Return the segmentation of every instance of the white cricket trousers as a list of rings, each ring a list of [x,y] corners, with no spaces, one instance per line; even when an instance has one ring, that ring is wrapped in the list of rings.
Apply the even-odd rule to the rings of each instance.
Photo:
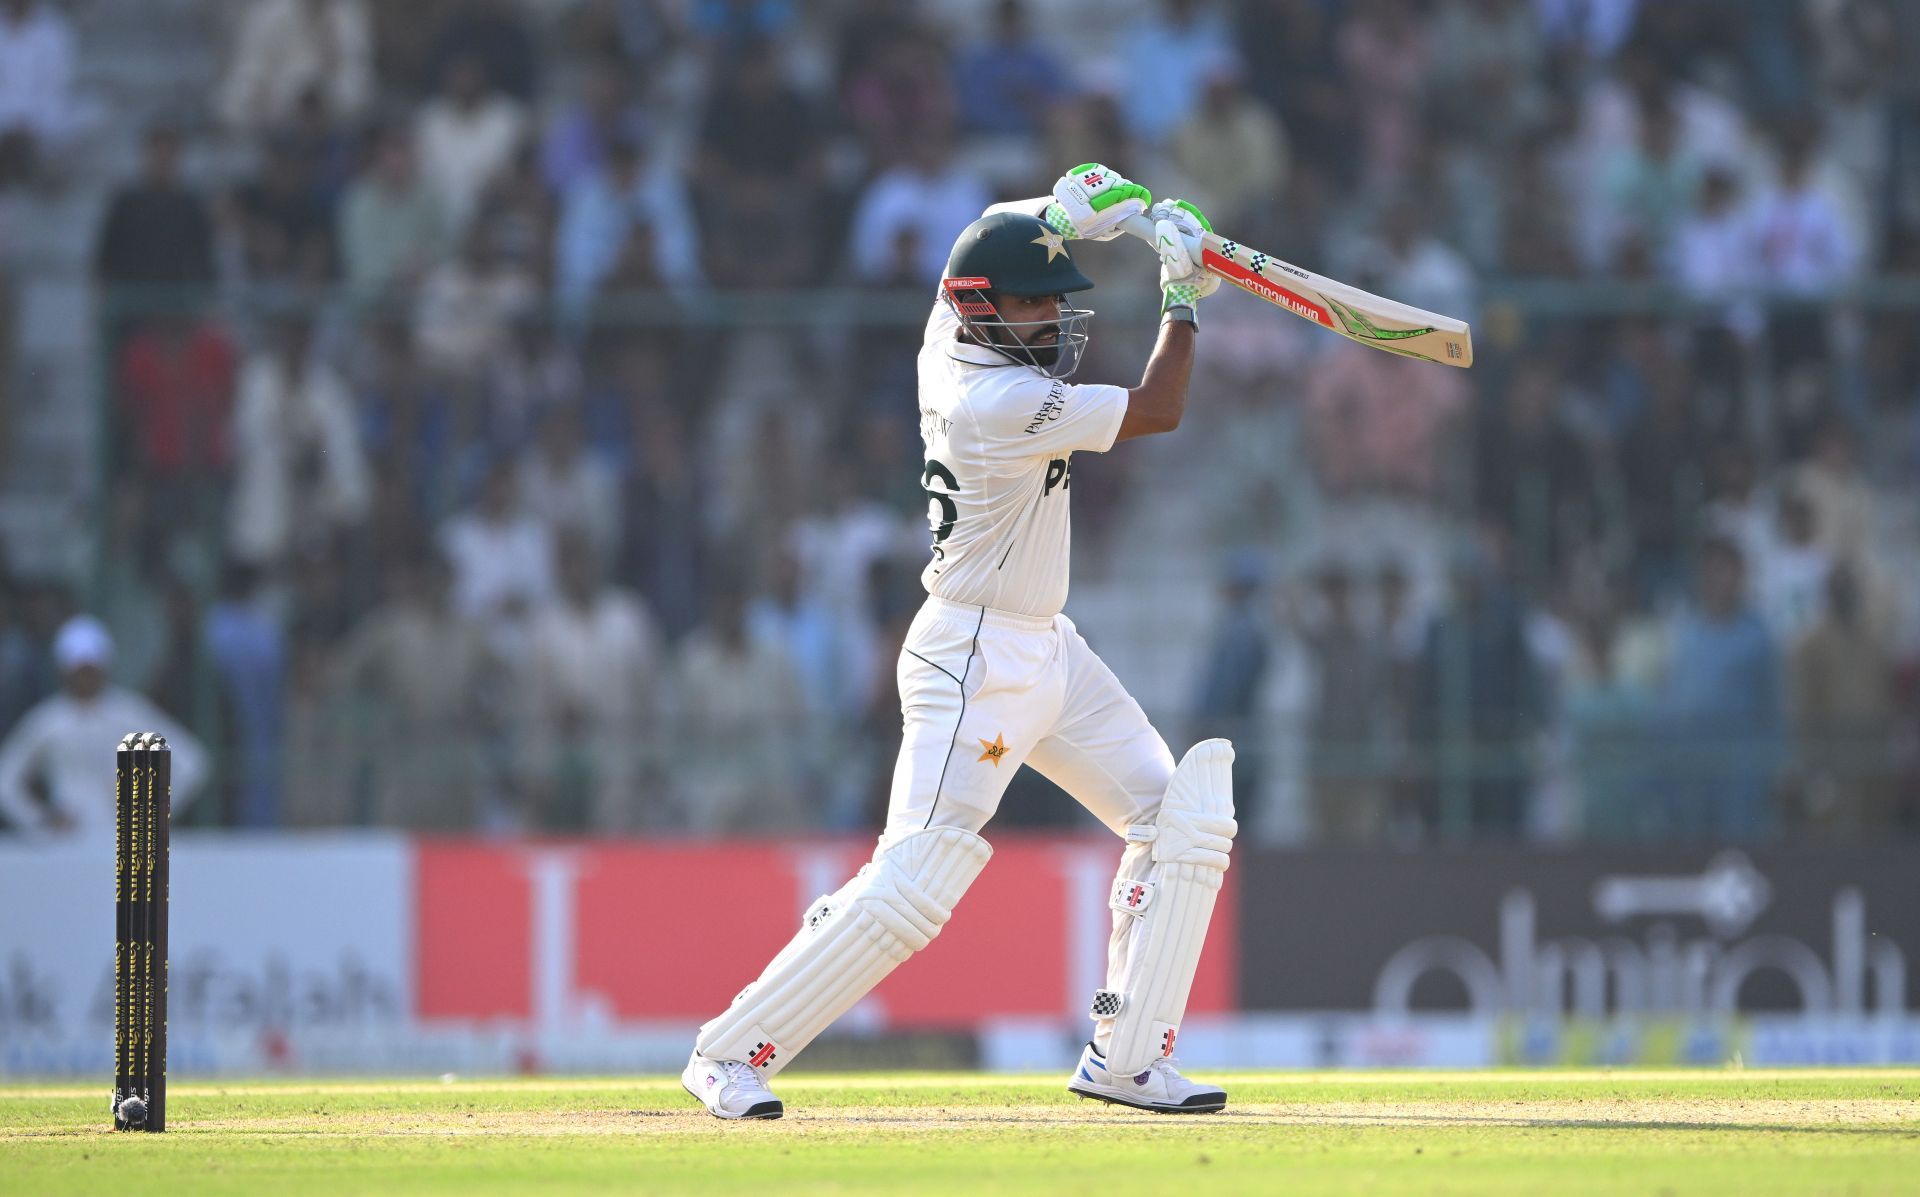
[[[893,779],[883,845],[906,833],[930,827],[959,827],[978,834],[994,814],[1010,780],[1022,764],[1029,765],[1071,795],[1117,835],[1124,837],[1129,824],[1152,823],[1174,768],[1174,758],[1139,706],[1063,613],[1047,620],[929,597],[911,625],[896,669],[905,731]]]

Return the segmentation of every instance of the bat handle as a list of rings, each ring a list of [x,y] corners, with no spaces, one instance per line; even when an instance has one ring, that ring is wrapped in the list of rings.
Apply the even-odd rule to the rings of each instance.
[[[1123,219],[1118,226],[1121,230],[1138,238],[1152,246],[1155,241],[1155,225],[1153,220],[1145,214],[1136,214]]]

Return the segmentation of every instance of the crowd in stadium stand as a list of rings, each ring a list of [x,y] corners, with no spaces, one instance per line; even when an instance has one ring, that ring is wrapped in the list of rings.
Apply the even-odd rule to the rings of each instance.
[[[919,321],[954,234],[993,200],[1042,193],[1061,168],[1094,159],[1195,202],[1244,242],[1403,301],[1473,319],[1481,360],[1459,373],[1364,350],[1261,308],[1206,327],[1194,406],[1226,413],[1165,450],[1125,451],[1078,474],[1076,581],[1151,568],[1153,537],[1197,542],[1186,673],[1128,679],[1170,736],[1235,735],[1249,823],[1276,836],[1406,842],[1429,836],[1731,838],[1920,830],[1920,617],[1913,595],[1920,541],[1920,12],[1894,0],[1134,0],[1130,3],[693,0],[264,0],[206,6],[226,50],[200,110],[150,114],[140,167],[110,199],[95,240],[106,436],[98,578],[5,578],[0,605],[0,809],[24,824],[61,804],[48,768],[62,725],[27,715],[77,673],[100,670],[218,749],[197,819],[225,825],[728,832],[863,827],[882,809],[898,727],[893,650],[917,603],[926,542],[913,391]],[[0,187],[30,186],[84,101],[67,90],[77,45],[56,2],[0,0]],[[875,323],[740,316],[754,299],[811,290],[901,296],[904,316]],[[1082,374],[1100,380],[1134,369],[1115,322]],[[1007,822],[1051,809],[1013,791]],[[84,610],[107,639],[72,631]]]

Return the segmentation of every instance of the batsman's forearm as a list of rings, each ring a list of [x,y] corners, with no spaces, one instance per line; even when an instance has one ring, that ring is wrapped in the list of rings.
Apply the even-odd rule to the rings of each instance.
[[[1117,440],[1172,431],[1178,427],[1184,414],[1194,359],[1197,333],[1194,325],[1184,320],[1167,319],[1162,321],[1156,345],[1144,372],[1141,384],[1129,392],[1129,405]]]
[[[1030,198],[1003,202],[992,204],[983,212],[983,216],[989,216],[1003,212],[1011,212],[1044,218],[1047,208],[1053,201],[1053,197],[1049,194]]]

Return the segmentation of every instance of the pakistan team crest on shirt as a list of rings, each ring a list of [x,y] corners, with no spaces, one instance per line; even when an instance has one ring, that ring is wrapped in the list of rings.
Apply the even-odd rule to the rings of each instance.
[[[992,742],[983,738],[979,739],[983,752],[976,762],[989,761],[997,768],[1002,759],[1008,751],[1002,733],[996,733],[996,737]]]

